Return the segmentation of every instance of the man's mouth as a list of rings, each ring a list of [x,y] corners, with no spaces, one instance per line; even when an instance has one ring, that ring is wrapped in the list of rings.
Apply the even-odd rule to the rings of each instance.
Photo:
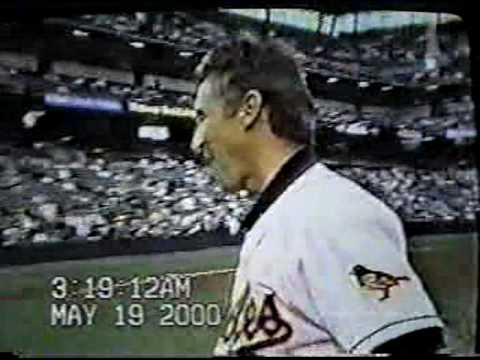
[[[212,162],[213,160],[213,156],[208,152],[204,152],[202,156],[202,161],[205,166],[209,166]]]

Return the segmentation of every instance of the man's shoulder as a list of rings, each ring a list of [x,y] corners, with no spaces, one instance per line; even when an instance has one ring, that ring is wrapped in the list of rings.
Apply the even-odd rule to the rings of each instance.
[[[349,211],[363,210],[367,207],[374,208],[383,207],[384,203],[379,199],[355,182],[330,169],[322,163],[316,163],[301,177],[294,182],[286,191],[284,197],[279,199],[280,200],[278,205],[290,209],[309,209],[319,211],[325,211],[329,209],[335,209]]]
[[[295,227],[307,226],[311,228],[314,223],[324,229],[329,227],[346,226],[350,224],[381,219],[385,221],[398,221],[398,216],[382,201],[356,183],[332,170],[321,163],[316,163],[289,187],[274,205],[269,218],[277,225]]]

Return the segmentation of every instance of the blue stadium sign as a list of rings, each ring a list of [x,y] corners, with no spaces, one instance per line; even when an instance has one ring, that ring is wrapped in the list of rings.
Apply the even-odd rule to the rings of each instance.
[[[83,96],[72,94],[66,94],[50,93],[45,95],[44,100],[46,107],[64,109],[72,111],[83,111],[102,112],[122,114],[125,113],[125,108],[122,102],[117,99],[87,96]]]

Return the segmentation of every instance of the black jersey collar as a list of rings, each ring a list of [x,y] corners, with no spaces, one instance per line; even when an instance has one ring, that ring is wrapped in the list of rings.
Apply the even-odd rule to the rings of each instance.
[[[244,233],[248,232],[259,218],[282,193],[298,178],[317,161],[316,157],[313,151],[309,146],[305,146],[292,156],[281,168],[269,184],[261,194],[257,201],[242,223],[241,231]]]

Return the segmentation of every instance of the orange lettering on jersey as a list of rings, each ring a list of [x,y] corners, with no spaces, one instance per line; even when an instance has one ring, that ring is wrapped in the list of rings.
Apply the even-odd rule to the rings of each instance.
[[[228,349],[228,353],[242,354],[245,355],[250,354],[257,350],[276,345],[286,341],[291,337],[293,331],[291,326],[282,318],[275,304],[275,294],[264,295],[261,299],[256,299],[262,301],[260,306],[257,306],[255,299],[250,293],[250,287],[247,286],[239,301],[233,306],[229,318],[225,335],[220,339],[224,346]]]

